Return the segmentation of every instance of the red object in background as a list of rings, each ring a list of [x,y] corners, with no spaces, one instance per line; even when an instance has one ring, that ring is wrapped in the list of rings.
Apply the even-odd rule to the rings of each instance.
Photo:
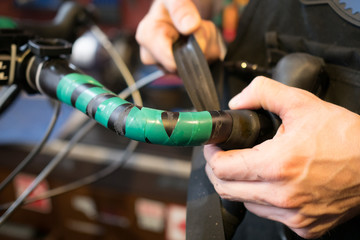
[[[23,191],[32,183],[35,178],[36,177],[31,175],[25,174],[19,174],[14,178],[14,183],[15,191],[17,195],[17,197],[20,196]],[[50,199],[42,199],[44,200],[39,200],[32,203],[27,204],[23,206],[23,208],[34,211],[42,213],[50,213],[52,209],[52,207]],[[46,181],[42,181],[34,190],[28,197],[27,199],[38,196],[48,191],[49,189],[48,183]]]
[[[174,204],[170,204],[168,207],[167,212],[167,218],[166,235],[166,239],[169,240],[185,240],[186,238],[186,207],[184,206]]]
[[[223,15],[223,21],[222,25],[223,29],[223,36],[225,41],[229,43],[230,42],[231,42],[235,39],[236,35],[238,22],[239,16],[239,9],[237,3],[233,3],[228,5],[224,8]]]

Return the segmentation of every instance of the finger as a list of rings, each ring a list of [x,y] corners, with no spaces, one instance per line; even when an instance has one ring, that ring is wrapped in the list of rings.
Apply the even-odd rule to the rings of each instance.
[[[323,235],[326,231],[335,225],[335,218],[332,216],[327,216],[325,221],[321,218],[312,217],[301,214],[300,209],[292,209],[280,208],[272,206],[253,203],[248,202],[244,204],[247,210],[251,212],[260,217],[275,221],[282,223],[288,227],[297,234],[302,237],[307,239],[310,238],[317,238]]]
[[[256,156],[251,156],[257,153],[251,149],[234,150],[224,151],[214,145],[206,145],[204,148],[204,155],[207,162],[209,166],[214,174],[218,179],[230,181],[235,180],[243,180],[250,181],[261,180],[257,173],[251,168],[255,167],[254,165],[254,161],[249,165],[248,162],[244,158],[245,155],[252,159]]]
[[[205,56],[207,60],[214,60],[219,58],[221,53],[219,36],[215,25],[210,21],[203,20],[200,27],[194,34],[198,44]]]
[[[217,178],[208,163],[205,168],[208,177],[210,181],[213,185],[216,191],[220,196],[221,198],[226,199],[233,201],[247,202],[251,202],[264,205],[275,205],[280,204],[278,199],[275,197],[277,192],[277,188],[272,188],[270,184],[265,182],[257,181],[227,181]]]
[[[222,198],[234,201],[244,202],[263,205],[281,209],[298,209],[303,202],[311,200],[309,196],[305,196],[293,197],[287,192],[285,187],[283,187],[281,183],[266,182],[258,181],[228,181],[220,179],[216,176],[209,165],[207,164],[205,168],[208,177],[210,181],[213,185],[216,191],[220,196]],[[273,217],[274,220],[279,220],[281,219]]]
[[[148,65],[156,64],[156,61],[152,55],[151,55],[147,49],[141,46],[140,49],[140,58],[143,64]]]
[[[269,205],[265,205],[247,202],[243,205],[251,212],[260,217],[279,222],[285,224],[289,227],[298,229],[307,227],[316,221],[314,218],[305,217],[299,213],[299,209],[295,209],[281,208]]]
[[[214,145],[206,145],[204,148],[204,155],[207,162],[216,176],[218,178],[222,180],[251,181],[278,181],[286,179],[291,175],[291,171],[286,172],[281,164],[279,156],[286,160],[290,154],[282,144],[280,148],[275,144],[279,141],[272,139],[274,140],[264,142],[250,149],[246,149],[223,151]]]
[[[270,111],[282,117],[288,110],[295,107],[294,105],[300,104],[299,99],[305,98],[305,95],[310,96],[311,94],[305,91],[291,87],[285,85],[274,80],[264,77],[257,77],[239,94],[232,99],[229,103],[229,107],[233,109],[247,109],[245,108],[255,109],[262,108]]]
[[[187,35],[195,31],[200,27],[201,22],[201,18],[198,10],[195,4],[190,0],[163,0],[163,1],[176,28],[183,34]]]
[[[175,40],[179,37],[179,35],[175,28],[169,24],[165,22],[157,23],[144,19],[139,25],[136,35],[137,40],[142,49],[141,56],[146,62],[152,64],[156,62],[161,64],[168,70],[172,72],[176,71],[176,66],[172,50],[172,45]]]
[[[264,205],[251,202],[245,202],[244,205],[246,209],[258,216],[264,218],[284,223],[294,221],[290,219],[292,219],[296,216],[298,209],[286,209],[273,206],[269,205]]]

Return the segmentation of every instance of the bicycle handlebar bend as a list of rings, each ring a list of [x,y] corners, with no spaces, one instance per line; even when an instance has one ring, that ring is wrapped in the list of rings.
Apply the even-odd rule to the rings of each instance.
[[[34,56],[33,61],[29,61],[26,78],[29,85],[39,92],[56,99],[76,108],[95,120],[102,125],[112,130],[118,134],[137,141],[170,146],[194,146],[211,143],[222,145],[226,148],[242,148],[251,146],[265,136],[272,124],[271,120],[267,121],[261,113],[248,110],[243,110],[188,112],[172,112],[152,109],[135,105],[119,97],[90,76],[83,74],[65,59],[59,58],[43,58]]]

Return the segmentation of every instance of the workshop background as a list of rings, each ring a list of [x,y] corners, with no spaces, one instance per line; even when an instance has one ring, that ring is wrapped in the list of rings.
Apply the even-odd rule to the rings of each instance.
[[[128,239],[137,240],[156,239],[179,240],[185,239],[186,195],[188,178],[190,171],[192,149],[188,147],[168,147],[140,143],[135,151],[122,167],[93,183],[55,196],[27,204],[16,210],[4,225],[0,227],[0,239]],[[20,93],[19,97],[0,115],[0,182],[8,176],[42,138],[52,115],[52,107],[47,98],[34,94]],[[136,80],[160,70],[158,66],[145,66],[140,63],[137,43],[134,36],[138,24],[150,7],[152,0],[77,0],[79,4],[93,11],[95,22],[109,38],[121,56]],[[73,182],[100,171],[120,159],[125,150],[129,140],[119,136],[99,125],[89,132],[86,136],[56,168],[32,193],[30,197],[35,197],[43,194],[50,190]],[[38,156],[0,192],[0,208],[2,214],[9,205],[36,177],[50,160],[65,147],[69,140],[86,120],[82,113],[63,104],[58,121],[48,143]],[[114,92],[118,92],[127,87],[123,78],[111,58],[101,46],[98,40],[89,29],[84,28],[79,32],[73,45],[72,62]],[[183,86],[180,78],[174,74],[165,74],[140,90],[144,106],[174,111],[193,110]],[[37,23],[52,23],[64,1],[60,0],[0,0],[0,16],[8,17],[20,22]],[[210,11],[218,13],[212,18],[222,31],[226,42],[231,42],[235,36],[237,19],[241,16],[241,12],[247,1],[223,1]]]

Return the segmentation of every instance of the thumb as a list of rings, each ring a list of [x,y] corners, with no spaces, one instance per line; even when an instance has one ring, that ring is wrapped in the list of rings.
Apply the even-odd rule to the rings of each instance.
[[[200,26],[201,22],[201,17],[199,12],[195,4],[190,0],[164,0],[163,2],[165,5],[173,22],[173,23],[180,33],[187,35],[188,34],[192,33],[197,30]]]
[[[303,90],[287,86],[274,80],[264,77],[257,77],[240,93],[230,100],[229,105],[230,109],[257,109],[262,108],[269,111],[274,113],[281,117],[289,110],[295,106],[300,101],[306,97],[302,94],[310,95],[311,94]]]

